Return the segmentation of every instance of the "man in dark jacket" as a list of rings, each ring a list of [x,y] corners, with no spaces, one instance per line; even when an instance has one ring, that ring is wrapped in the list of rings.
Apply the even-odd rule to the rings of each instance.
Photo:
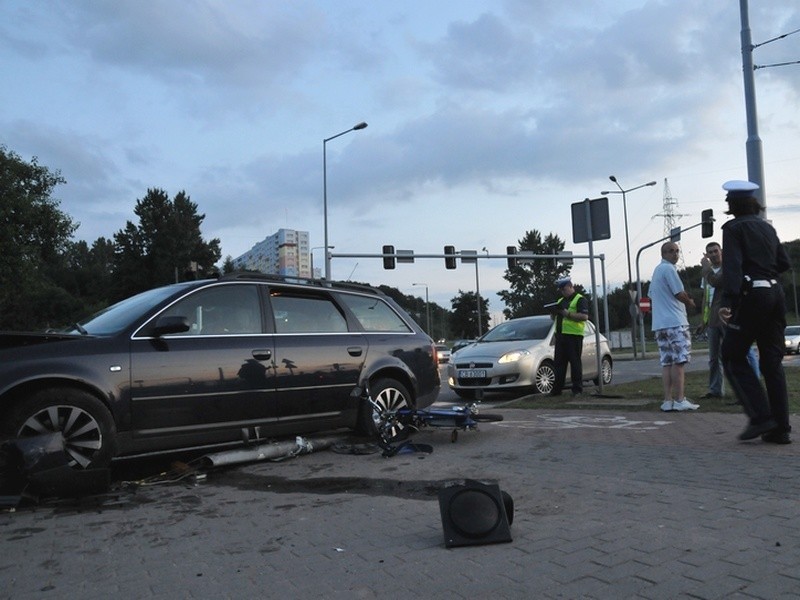
[[[787,388],[782,363],[784,353],[785,301],[783,289],[776,278],[791,267],[788,256],[773,227],[760,216],[761,207],[754,193],[759,186],[749,181],[729,181],[722,186],[727,191],[728,213],[736,217],[723,225],[723,284],[720,316],[727,325],[722,347],[723,368],[736,396],[749,418],[749,424],[739,437],[742,441],[760,437],[767,443],[790,444]],[[748,350],[755,340],[759,350],[761,371],[766,385],[766,393],[747,361]]]

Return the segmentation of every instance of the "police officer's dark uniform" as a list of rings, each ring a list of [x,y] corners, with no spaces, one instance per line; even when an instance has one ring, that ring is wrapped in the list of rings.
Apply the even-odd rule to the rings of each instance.
[[[575,290],[569,277],[556,280],[556,285],[563,295],[561,299],[557,302],[553,313],[555,320],[555,342],[554,353],[555,379],[553,388],[549,395],[556,396],[560,395],[565,384],[567,367],[569,364],[572,394],[577,395],[582,393],[583,380],[582,369],[582,347],[584,335],[585,321],[588,317],[589,310],[588,299]]]
[[[774,443],[790,443],[787,387],[782,362],[784,353],[785,305],[784,291],[777,277],[791,267],[788,256],[773,227],[759,215],[760,205],[754,195],[757,185],[747,181],[730,181],[722,186],[727,191],[728,213],[736,217],[723,225],[723,280],[722,311],[730,309],[730,317],[722,346],[723,368],[737,398],[741,403],[750,420],[746,429],[739,435],[739,439],[746,440],[761,436],[764,441]],[[747,361],[747,352],[754,340],[758,345],[761,371],[766,385],[766,392]]]

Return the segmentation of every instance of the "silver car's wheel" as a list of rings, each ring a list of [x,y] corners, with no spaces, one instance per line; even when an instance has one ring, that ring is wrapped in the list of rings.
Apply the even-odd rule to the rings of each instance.
[[[555,379],[555,372],[553,363],[549,361],[544,361],[539,367],[535,375],[535,380],[534,385],[537,392],[543,394],[548,394],[553,390]]]
[[[611,383],[613,376],[613,365],[610,357],[606,356],[602,358],[601,365],[601,369],[602,381],[605,386]]]

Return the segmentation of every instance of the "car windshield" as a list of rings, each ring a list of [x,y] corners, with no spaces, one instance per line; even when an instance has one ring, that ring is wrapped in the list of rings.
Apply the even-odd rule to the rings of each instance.
[[[788,326],[785,330],[785,336],[791,336],[800,335],[800,326]]]
[[[88,318],[64,329],[64,333],[79,333],[83,335],[95,335],[102,336],[117,333],[127,328],[137,320],[145,313],[168,297],[176,293],[176,286],[172,285],[146,291],[121,301],[96,313]]]
[[[498,342],[522,340],[541,340],[546,338],[552,327],[552,321],[548,316],[541,319],[512,320],[502,323],[491,330],[478,340],[481,342]]]

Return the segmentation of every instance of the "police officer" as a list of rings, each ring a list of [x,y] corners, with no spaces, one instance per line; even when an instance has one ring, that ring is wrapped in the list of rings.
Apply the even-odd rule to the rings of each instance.
[[[761,207],[754,193],[760,186],[748,181],[729,181],[722,186],[727,192],[728,211],[734,218],[723,225],[723,292],[719,316],[728,324],[722,346],[723,368],[736,396],[749,418],[749,424],[739,436],[739,440],[750,440],[760,436],[765,443],[790,444],[787,388],[782,362],[784,352],[785,300],[783,289],[776,277],[790,268],[788,256],[773,227],[760,216]],[[759,349],[761,370],[766,386],[766,393],[747,361],[748,349],[755,340]]]
[[[585,323],[589,316],[589,306],[587,298],[576,291],[570,278],[566,277],[556,281],[556,285],[562,296],[555,306],[551,316],[556,321],[555,328],[555,345],[554,349],[555,377],[554,386],[550,394],[552,396],[560,395],[565,383],[567,366],[569,365],[572,393],[575,396],[582,394],[582,351]]]

